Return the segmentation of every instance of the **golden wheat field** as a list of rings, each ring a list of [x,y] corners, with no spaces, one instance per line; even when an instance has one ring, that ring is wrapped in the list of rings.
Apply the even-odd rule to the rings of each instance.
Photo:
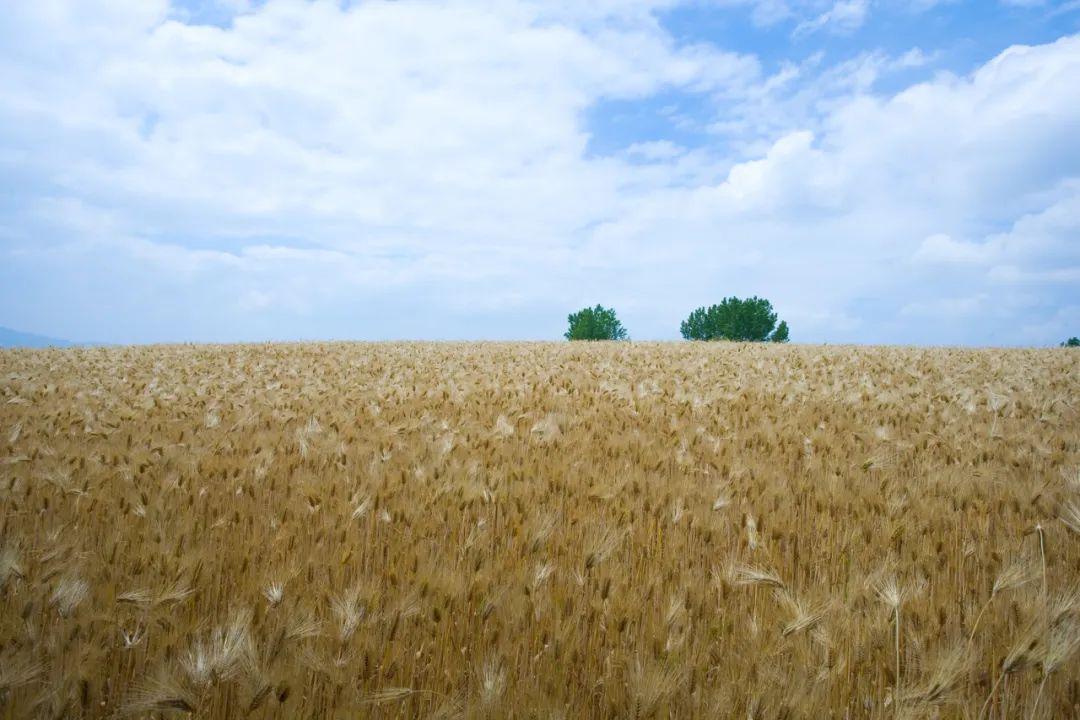
[[[339,344],[107,348],[0,352],[0,717],[415,718],[1061,718],[1080,716],[1080,353],[1063,350],[966,350],[710,344]]]

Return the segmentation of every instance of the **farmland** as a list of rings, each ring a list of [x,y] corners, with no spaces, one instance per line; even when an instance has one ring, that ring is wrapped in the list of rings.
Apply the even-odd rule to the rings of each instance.
[[[401,718],[874,718],[1077,717],[1080,710],[1080,353],[1064,350],[985,350],[646,343],[325,344],[97,348],[0,352],[0,717]]]

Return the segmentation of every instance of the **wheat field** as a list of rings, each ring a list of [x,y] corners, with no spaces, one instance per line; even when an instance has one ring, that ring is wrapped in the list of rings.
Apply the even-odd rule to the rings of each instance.
[[[322,344],[102,348],[0,352],[0,718],[1057,718],[1080,717],[1080,353],[1063,350],[982,350],[643,343]]]

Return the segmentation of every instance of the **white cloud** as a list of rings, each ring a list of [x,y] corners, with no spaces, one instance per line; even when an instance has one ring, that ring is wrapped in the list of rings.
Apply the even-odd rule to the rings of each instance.
[[[979,294],[974,296],[954,298],[949,297],[909,303],[903,306],[900,311],[901,316],[927,317],[955,319],[969,317],[986,311],[989,298],[986,294]]]
[[[791,21],[795,23],[794,35],[798,36],[810,34],[823,29],[836,34],[847,34],[861,27],[869,18],[872,0],[712,0],[723,7],[749,7],[752,22],[759,26],[767,27]],[[917,12],[922,12],[942,2],[952,2],[956,0],[918,0],[911,2],[906,0],[901,6]]]
[[[917,262],[926,263],[976,263],[984,261],[986,254],[986,248],[977,244],[953,239],[949,235],[938,233],[924,239],[915,254],[914,258]]]
[[[1080,182],[1068,181],[1058,190],[1063,197],[1044,210],[1019,218],[1007,232],[992,234],[980,242],[958,241],[942,233],[924,239],[913,258],[918,262],[933,264],[952,264],[957,263],[979,265],[989,269],[988,277],[999,282],[1080,282],[1080,249],[1075,241],[1080,228]]]
[[[664,140],[639,143],[635,143],[627,147],[625,151],[627,155],[640,158],[651,161],[668,160],[675,158],[685,153],[686,149],[681,147],[670,141]]]
[[[531,5],[496,4],[480,11],[471,3],[365,3],[345,12],[334,3],[279,0],[236,20],[231,30],[148,19],[127,43],[99,48],[93,63],[74,62],[62,77],[49,71],[43,88],[41,66],[12,62],[8,66],[15,85],[6,105],[15,134],[10,143],[26,150],[47,135],[70,143],[82,161],[64,173],[70,187],[104,189],[107,202],[165,202],[190,223],[195,210],[214,226],[241,218],[246,229],[290,214],[295,230],[309,231],[313,223],[346,221],[371,228],[423,227],[449,230],[472,238],[533,232],[535,223],[550,216],[540,205],[558,200],[563,214],[550,231],[565,231],[584,221],[608,192],[613,168],[580,162],[586,139],[579,114],[598,97],[640,98],[665,85],[719,87],[757,73],[754,61],[702,47],[675,48],[655,26],[637,25],[589,34],[570,25],[538,23]],[[52,19],[49,33],[74,42],[84,31],[64,18]]]
[[[797,25],[794,32],[796,36],[808,34],[824,29],[838,33],[849,33],[861,27],[866,20],[869,12],[869,0],[838,0],[832,7],[813,18],[802,22]]]
[[[720,6],[734,7],[751,6],[751,18],[756,25],[767,27],[789,20],[797,15],[789,0],[716,0]]]
[[[914,47],[896,57],[880,51],[863,51],[850,58],[825,66],[823,53],[815,53],[800,63],[786,63],[763,81],[750,86],[725,101],[717,120],[708,129],[750,155],[761,155],[774,142],[794,128],[805,129],[821,134],[834,111],[851,103],[853,97],[871,94],[882,81],[896,78],[896,74],[932,64],[936,55]]]

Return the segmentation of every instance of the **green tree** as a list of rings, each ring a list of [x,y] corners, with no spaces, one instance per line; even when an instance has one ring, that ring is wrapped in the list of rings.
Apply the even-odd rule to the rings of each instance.
[[[724,298],[719,305],[696,308],[680,326],[681,335],[687,340],[715,340],[787,342],[789,338],[789,329],[785,320],[777,326],[777,315],[769,301],[755,296],[744,300],[734,297]]]
[[[1070,338],[1065,342],[1061,343],[1061,347],[1080,347],[1080,338],[1074,336]]]
[[[564,336],[569,340],[628,340],[628,333],[616,316],[614,309],[605,308],[598,304],[593,308],[585,308],[568,316],[569,328]]]

